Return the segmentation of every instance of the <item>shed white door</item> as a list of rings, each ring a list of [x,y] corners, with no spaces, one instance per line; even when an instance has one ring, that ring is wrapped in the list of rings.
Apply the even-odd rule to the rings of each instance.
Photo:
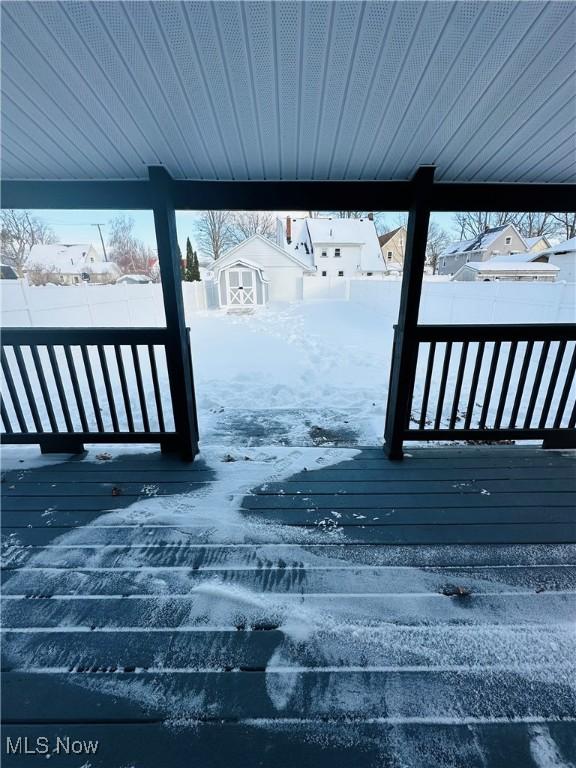
[[[232,306],[250,306],[256,304],[255,283],[253,271],[248,269],[232,269],[227,272],[228,288],[228,304]]]

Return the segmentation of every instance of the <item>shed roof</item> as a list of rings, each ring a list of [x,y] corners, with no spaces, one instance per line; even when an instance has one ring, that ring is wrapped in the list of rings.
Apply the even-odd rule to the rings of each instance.
[[[528,273],[539,272],[557,272],[560,268],[552,264],[541,262],[533,262],[527,263],[523,261],[503,262],[494,263],[494,259],[486,262],[470,262],[464,265],[461,269],[468,268],[480,273],[515,272],[524,272]]]
[[[2,171],[5,179],[146,179],[146,165],[164,165],[176,179],[409,179],[420,165],[435,164],[439,181],[561,182],[574,180],[576,173],[573,64],[576,44],[574,5],[570,0],[555,2],[412,2],[290,2],[30,2],[2,2]]]

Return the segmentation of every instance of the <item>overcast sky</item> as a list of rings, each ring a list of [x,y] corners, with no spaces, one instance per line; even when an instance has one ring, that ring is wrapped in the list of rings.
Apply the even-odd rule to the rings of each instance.
[[[109,222],[115,215],[124,214],[134,219],[135,224],[134,235],[152,248],[156,248],[153,218],[152,211],[126,211],[78,210],[37,210],[33,213],[49,225],[62,243],[91,243],[101,252],[100,238],[96,224],[100,224],[106,245],[108,245]],[[183,253],[185,249],[186,237],[190,237],[192,244],[196,247],[194,226],[198,211],[185,211],[176,213],[179,243]],[[435,213],[432,218],[452,235],[454,239],[458,239],[458,231],[454,231],[453,213]],[[390,229],[398,226],[399,212],[388,212],[382,216]],[[299,216],[307,215],[302,211],[279,211],[278,216],[283,218],[288,214]]]

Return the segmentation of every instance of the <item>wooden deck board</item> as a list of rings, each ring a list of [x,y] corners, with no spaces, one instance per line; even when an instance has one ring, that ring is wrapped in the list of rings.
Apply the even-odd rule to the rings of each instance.
[[[572,629],[576,614],[575,454],[523,446],[454,446],[411,450],[402,464],[388,462],[379,449],[363,449],[327,466],[317,463],[288,477],[281,475],[230,497],[246,527],[241,541],[231,540],[225,526],[207,532],[205,519],[195,520],[196,504],[217,520],[221,501],[205,506],[214,480],[228,468],[151,453],[119,455],[108,461],[79,456],[48,467],[17,467],[3,473],[4,608],[3,713],[7,735],[61,734],[102,740],[99,752],[89,760],[92,766],[121,764],[179,766],[184,754],[194,754],[195,765],[245,766],[235,750],[251,750],[254,765],[349,765],[352,746],[356,766],[390,766],[398,749],[418,748],[432,766],[456,765],[454,754],[468,766],[535,766],[533,740],[552,738],[560,760],[576,759],[576,702],[572,685],[576,642]],[[151,522],[146,512],[175,494],[190,512],[182,521]],[[284,629],[285,616],[333,617],[297,642]],[[27,765],[27,758],[8,756],[6,765]],[[52,756],[51,765],[67,764],[68,757]],[[222,605],[212,618],[208,607]],[[122,744],[114,733],[122,726]]]

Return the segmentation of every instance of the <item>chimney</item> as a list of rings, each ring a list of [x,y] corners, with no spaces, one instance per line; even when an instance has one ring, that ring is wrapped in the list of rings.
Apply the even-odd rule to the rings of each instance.
[[[287,216],[286,219],[286,239],[288,244],[290,244],[292,239],[291,228],[291,220],[289,216]]]
[[[374,220],[374,216],[373,212],[369,212],[368,214],[368,218],[371,222],[372,221]]]

